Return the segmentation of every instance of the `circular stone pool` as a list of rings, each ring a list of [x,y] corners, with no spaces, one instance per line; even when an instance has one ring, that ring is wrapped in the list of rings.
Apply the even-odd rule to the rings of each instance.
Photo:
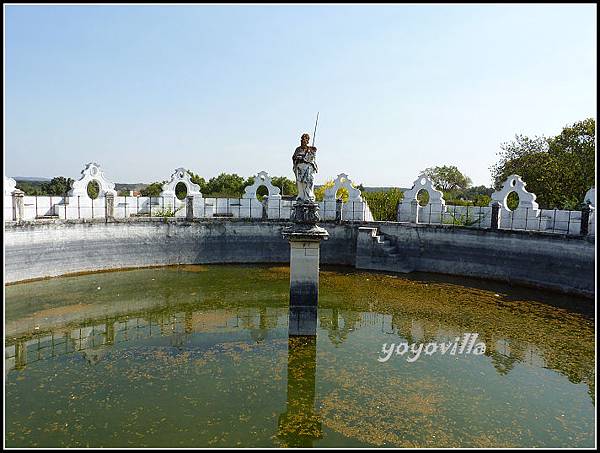
[[[81,275],[7,286],[5,290],[5,443],[11,447],[144,447],[378,446],[425,447],[594,447],[594,334],[593,301],[473,280],[424,275],[390,275],[335,268],[322,268],[316,336],[288,337],[288,267],[226,265],[220,266],[183,266]],[[465,333],[486,348],[460,351]]]

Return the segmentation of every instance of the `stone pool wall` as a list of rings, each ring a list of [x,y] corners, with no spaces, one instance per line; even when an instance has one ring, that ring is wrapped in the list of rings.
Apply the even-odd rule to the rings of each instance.
[[[278,221],[227,219],[194,220],[170,219],[154,219],[82,220],[80,221],[53,220],[5,224],[5,282],[9,283],[72,273],[111,269],[179,264],[240,263],[289,263],[289,245],[280,232],[290,222]],[[415,225],[390,222],[355,222],[343,223],[323,222],[331,237],[321,245],[321,263],[349,265],[364,269],[404,272],[419,271],[479,277],[551,289],[593,297],[595,290],[594,268],[595,262],[593,239],[535,232],[479,230],[453,226]]]
[[[591,297],[595,295],[595,250],[593,237],[580,237],[528,231],[490,230],[434,225],[413,225],[388,222],[363,223],[358,231],[356,264],[357,268],[403,272],[419,271],[484,278],[548,289]],[[382,247],[382,240],[389,242],[388,247]]]

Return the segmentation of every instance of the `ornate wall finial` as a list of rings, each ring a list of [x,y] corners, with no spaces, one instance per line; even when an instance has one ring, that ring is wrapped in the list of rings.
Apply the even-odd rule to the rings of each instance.
[[[107,193],[111,193],[116,196],[115,184],[104,177],[104,173],[98,164],[94,162],[89,162],[81,172],[82,176],[78,181],[73,182],[72,189],[66,194],[70,197],[78,196],[90,198],[87,191],[88,184],[93,181],[97,181],[99,188],[98,197],[104,197]]]

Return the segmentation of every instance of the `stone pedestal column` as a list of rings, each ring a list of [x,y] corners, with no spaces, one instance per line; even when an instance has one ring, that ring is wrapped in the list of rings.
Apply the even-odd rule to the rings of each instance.
[[[580,229],[580,235],[583,236],[587,236],[589,233],[589,226],[591,213],[593,212],[593,208],[590,204],[586,204],[584,208],[582,209]]]
[[[106,208],[105,217],[106,221],[113,220],[114,220],[114,213],[115,211],[114,206],[115,197],[113,193],[107,193],[105,196],[105,210]]]
[[[319,267],[320,241],[328,238],[328,232],[315,224],[319,219],[317,203],[296,203],[293,208],[292,218],[295,222],[292,226],[284,229],[283,234],[290,243],[290,335],[314,335],[316,331],[316,309],[318,304],[319,284]]]
[[[193,207],[194,201],[194,197],[192,196],[187,196],[186,199],[186,220],[191,221],[194,219],[194,205]]]
[[[19,222],[23,221],[24,215],[24,192],[18,189],[17,189],[12,192],[12,201],[14,212],[13,216],[15,221]]]
[[[500,228],[501,216],[501,206],[499,202],[498,201],[494,201],[491,206],[491,227],[490,225],[491,230],[497,230]]]
[[[310,306],[317,305],[318,298],[319,266],[320,238],[314,240],[310,237],[303,238],[290,238],[290,305],[306,305]]]
[[[411,223],[418,224],[419,222],[419,202],[416,200],[412,200],[411,203]]]
[[[27,346],[25,341],[20,341],[16,343],[15,350],[15,369],[20,370],[24,369],[27,364]]]

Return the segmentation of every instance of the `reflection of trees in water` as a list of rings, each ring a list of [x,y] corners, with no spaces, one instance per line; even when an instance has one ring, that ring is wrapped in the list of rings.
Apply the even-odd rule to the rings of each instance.
[[[276,314],[269,314],[267,308],[263,306],[256,309],[252,309],[248,312],[246,309],[242,314],[238,314],[238,318],[240,321],[240,326],[246,330],[248,330],[252,339],[257,343],[261,343],[268,338],[269,331],[277,327],[279,316]]]
[[[333,344],[337,346],[343,343],[347,338],[350,332],[356,329],[361,320],[361,313],[352,311],[341,311],[336,308],[329,310],[320,310],[319,315],[320,327],[328,331],[328,337]],[[340,324],[340,317],[342,322]]]
[[[280,318],[287,320],[285,308],[242,308],[235,310],[222,309],[205,311],[182,304],[168,309],[160,308],[150,311],[141,311],[109,318],[99,321],[88,321],[79,326],[60,326],[49,332],[38,332],[22,335],[17,339],[7,337],[5,345],[5,372],[15,369],[22,369],[29,363],[65,354],[101,349],[132,340],[164,336],[169,337],[171,346],[181,353],[186,342],[196,332],[207,332],[222,329],[247,329],[255,342],[260,343],[268,339],[269,331],[277,327]],[[531,366],[554,369],[566,376],[574,384],[585,383],[593,400],[595,372],[594,362],[585,362],[577,355],[582,353],[577,343],[562,348],[552,347],[542,349],[533,343],[499,337],[487,330],[479,332],[479,339],[486,344],[486,354],[499,374],[505,375],[511,372],[518,362]],[[330,340],[336,347],[345,341],[351,331],[365,327],[381,329],[385,333],[393,333],[409,343],[421,341],[446,341],[469,331],[476,332],[467,325],[460,332],[454,327],[447,328],[439,319],[417,319],[397,313],[386,315],[333,309],[319,309],[320,327],[326,330]],[[86,358],[89,363],[96,363],[102,359],[102,354],[90,352]],[[538,332],[542,340],[544,332]]]
[[[27,364],[68,354],[81,353],[90,364],[96,364],[105,356],[108,347],[126,342],[157,337],[168,337],[172,347],[181,352],[189,338],[196,332],[209,332],[224,329],[245,329],[249,319],[257,318],[256,329],[250,329],[251,335],[261,341],[267,338],[269,330],[277,326],[278,320],[285,310],[275,310],[270,314],[266,307],[258,309],[244,309],[239,317],[237,311],[216,310],[195,312],[188,309],[184,311],[169,311],[162,309],[149,312],[136,313],[110,318],[100,321],[88,322],[80,326],[61,326],[49,332],[35,332],[11,339],[6,339],[5,352],[5,368],[7,373],[11,369],[24,369]]]
[[[584,382],[588,387],[588,392],[593,399],[595,384],[595,369],[592,365],[584,369],[581,364],[571,360],[557,360],[560,352],[551,348],[544,350],[529,342],[496,337],[489,330],[483,331],[477,331],[465,326],[462,331],[449,329],[436,319],[414,319],[398,313],[392,313],[392,332],[400,337],[397,342],[405,341],[409,344],[413,343],[435,341],[451,341],[467,332],[472,333],[478,333],[480,341],[484,342],[486,346],[485,356],[489,357],[492,364],[499,374],[506,375],[512,371],[517,363],[539,368],[551,368],[566,376],[570,382],[578,384]]]
[[[277,326],[277,317],[268,316],[266,307],[261,307],[259,310],[259,314],[258,327],[251,330],[251,336],[253,340],[257,343],[262,343],[268,336],[269,331],[273,329]]]
[[[514,366],[517,361],[515,357],[508,356],[495,352],[490,353],[491,362],[496,370],[499,374],[504,375],[508,374],[514,367]]]
[[[108,352],[110,350],[107,348],[97,348],[93,349],[83,350],[82,354],[90,365],[95,365],[101,361]]]

